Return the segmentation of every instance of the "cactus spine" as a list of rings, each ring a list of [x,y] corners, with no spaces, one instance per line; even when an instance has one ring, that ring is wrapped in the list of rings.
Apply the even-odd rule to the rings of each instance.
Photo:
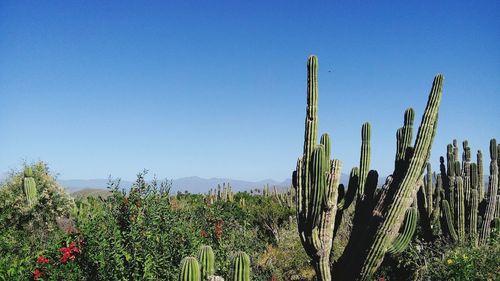
[[[233,261],[232,268],[232,277],[231,281],[250,281],[250,259],[248,255],[246,253],[242,252],[238,252],[235,257]]]
[[[32,207],[35,203],[37,198],[37,192],[36,185],[35,181],[33,177],[33,172],[31,168],[30,167],[26,167],[24,171],[23,184],[23,189],[28,205],[28,207]]]
[[[208,278],[208,277],[215,274],[215,258],[214,253],[211,247],[209,246],[201,246],[198,253],[198,258],[200,262],[201,266],[201,276],[203,280],[209,279]]]
[[[193,257],[187,257],[182,260],[181,265],[181,269],[179,277],[179,281],[201,281],[200,267],[198,261]]]
[[[332,273],[339,280],[369,280],[382,261],[384,255],[394,244],[397,235],[405,218],[405,214],[412,202],[421,180],[430,151],[437,124],[437,114],[440,102],[443,77],[439,75],[435,77],[429,98],[416,139],[414,147],[410,146],[412,138],[413,110],[409,109],[405,113],[405,121],[403,127],[398,130],[397,135],[398,146],[396,156],[396,165],[393,175],[388,178],[381,192],[374,195],[378,176],[377,171],[370,171],[370,125],[366,122],[362,128],[362,144],[359,169],[352,169],[347,193],[341,188],[339,193],[340,161],[330,159],[330,140],[327,134],[322,135],[319,146],[316,142],[318,121],[317,114],[318,97],[317,80],[317,58],[311,55],[308,60],[307,99],[303,155],[297,160],[297,168],[293,174],[293,183],[296,190],[297,202],[297,218],[300,239],[306,252],[311,258],[315,267],[317,279],[321,281],[332,281]],[[341,257],[331,271],[329,258],[335,226],[336,216],[342,216],[342,211],[346,209],[356,196],[356,205],[351,235],[348,244]],[[336,199],[340,199],[338,207]]]

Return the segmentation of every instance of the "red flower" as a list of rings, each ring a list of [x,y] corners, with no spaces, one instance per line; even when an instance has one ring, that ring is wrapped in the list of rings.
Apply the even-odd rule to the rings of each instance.
[[[276,276],[274,275],[271,276],[271,281],[277,281],[278,280]]]
[[[35,280],[40,280],[38,279],[45,276],[45,273],[42,271],[38,269],[35,269],[34,273],[33,271],[34,279]]]
[[[70,242],[68,246],[66,247],[62,247],[58,250],[60,251],[62,255],[59,260],[60,260],[60,262],[64,264],[69,260],[73,261],[76,258],[74,254],[79,253],[80,253],[81,249],[75,245],[75,242]]]
[[[385,277],[381,276],[382,277],[378,277],[378,281],[386,281]]]
[[[42,255],[38,257],[36,262],[39,263],[44,264],[48,264],[49,262],[49,260],[45,257]]]

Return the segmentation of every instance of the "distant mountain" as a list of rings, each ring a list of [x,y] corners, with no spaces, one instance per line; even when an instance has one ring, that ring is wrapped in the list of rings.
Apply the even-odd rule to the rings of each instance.
[[[104,189],[88,188],[84,188],[84,189],[71,193],[71,196],[76,199],[78,198],[95,197],[97,198],[98,197],[106,198],[112,194],[109,190]]]
[[[216,188],[218,184],[229,183],[234,191],[240,191],[249,190],[255,188],[261,188],[267,184],[281,188],[288,188],[291,184],[291,179],[287,179],[281,182],[270,179],[253,182],[253,181],[236,180],[228,178],[211,178],[207,179],[194,176],[192,177],[186,177],[172,180],[172,186],[171,193],[188,191],[191,193],[205,193],[212,188]],[[67,191],[71,193],[75,193],[82,190],[105,190],[108,186],[108,179],[99,179],[81,180],[58,180],[59,184],[66,188]],[[132,186],[133,182],[129,181],[122,181],[120,183],[120,188],[127,190]]]
[[[83,180],[78,179],[74,180],[58,180],[58,183],[65,188],[68,192],[73,193],[85,189],[107,189],[108,183],[108,179],[93,179]],[[128,181],[120,181],[120,187],[127,190],[131,188],[132,182]]]
[[[281,182],[269,179],[258,181],[250,181],[238,180],[227,178],[210,178],[208,179],[195,176],[172,180],[172,186],[171,193],[173,194],[179,192],[189,191],[191,193],[206,193],[209,189],[216,188],[218,184],[229,183],[234,191],[241,191],[250,190],[256,188],[261,188],[267,184],[271,186],[275,186],[281,190],[290,187],[292,183],[291,179],[287,179]],[[96,189],[101,191],[106,189],[108,185],[108,179],[92,179],[88,180],[57,180],[68,192],[73,193],[83,190],[88,190],[93,193]],[[129,181],[121,181],[119,187],[128,191],[134,182]],[[341,174],[341,178],[340,183],[344,184],[347,187],[349,176],[348,174]],[[378,185],[382,186],[386,178],[385,176],[379,176]],[[487,187],[487,176],[485,176],[486,185]]]

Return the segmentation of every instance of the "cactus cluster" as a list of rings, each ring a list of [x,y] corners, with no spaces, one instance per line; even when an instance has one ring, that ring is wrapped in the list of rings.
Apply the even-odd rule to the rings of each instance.
[[[216,189],[210,189],[207,196],[206,197],[207,203],[212,204],[217,201],[232,202],[234,201],[234,193],[230,184],[228,183],[223,183],[222,188],[220,184],[219,183]]]
[[[483,244],[489,239],[492,225],[495,219],[499,217],[499,206],[500,196],[498,192],[498,153],[500,148],[493,138],[490,142],[490,173],[487,193],[485,189],[483,175],[483,161],[482,152],[478,150],[476,163],[471,161],[471,150],[466,139],[462,144],[463,148],[462,161],[459,160],[459,150],[456,139],[447,148],[446,165],[444,157],[440,157],[440,174],[432,173],[430,164],[428,164],[426,179],[419,192],[419,208],[424,236],[427,240],[432,240],[440,235],[444,235],[459,243],[469,241],[474,245]]]
[[[271,190],[269,184],[265,184],[262,190],[262,196],[268,198],[272,198],[276,200],[282,207],[292,208],[295,207],[295,190],[293,186],[289,188],[286,190],[279,190],[274,184]]]
[[[28,207],[32,207],[36,202],[37,198],[37,190],[35,181],[33,177],[33,172],[31,168],[30,167],[26,167],[24,171],[23,183],[23,187],[24,195],[25,195]]]
[[[219,280],[224,280],[219,276],[215,276],[215,254],[210,246],[202,245],[198,252],[198,260],[194,257],[187,257],[182,260],[181,265],[181,270],[179,276],[179,281],[196,281]],[[229,281],[250,281],[250,258],[245,252],[238,252],[233,259],[229,279]]]
[[[275,192],[274,196],[279,204],[283,207],[291,209],[295,207],[295,189],[292,187],[282,192]]]
[[[309,56],[307,68],[307,102],[303,154],[297,161],[297,167],[293,174],[293,184],[296,190],[296,201],[297,219],[300,239],[306,252],[311,258],[315,267],[317,279],[321,281],[340,280],[369,280],[382,261],[386,251],[396,252],[401,250],[410,240],[415,228],[416,210],[408,210],[412,204],[428,159],[437,124],[437,114],[441,98],[443,78],[440,74],[435,77],[424,114],[413,146],[412,146],[413,109],[406,110],[403,127],[397,131],[396,165],[393,174],[388,177],[382,189],[376,194],[378,178],[377,172],[370,169],[370,123],[365,123],[362,127],[362,142],[359,168],[352,168],[347,191],[340,183],[341,162],[337,160],[330,160],[331,150],[331,142],[328,134],[323,134],[317,145],[318,127],[318,116],[317,57]],[[335,239],[336,231],[342,219],[342,213],[355,201],[355,206],[351,232],[348,243],[339,260],[332,267],[330,259],[333,239]]]

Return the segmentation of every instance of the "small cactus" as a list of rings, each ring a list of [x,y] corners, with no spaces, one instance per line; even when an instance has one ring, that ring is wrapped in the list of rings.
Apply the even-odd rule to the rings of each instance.
[[[182,260],[181,265],[181,269],[179,277],[179,281],[201,281],[201,277],[200,268],[198,261],[193,257],[187,257]]]
[[[214,253],[211,247],[209,246],[201,246],[198,253],[198,258],[200,262],[201,266],[201,275],[203,280],[205,280],[210,276],[215,274],[215,258]]]
[[[35,181],[33,177],[33,172],[31,168],[30,167],[26,167],[24,171],[23,184],[23,189],[28,205],[28,207],[32,207],[35,203],[37,198],[37,192],[36,185]]]
[[[246,253],[242,252],[238,252],[235,257],[233,261],[232,268],[232,276],[231,281],[250,281],[250,259],[248,255]]]

